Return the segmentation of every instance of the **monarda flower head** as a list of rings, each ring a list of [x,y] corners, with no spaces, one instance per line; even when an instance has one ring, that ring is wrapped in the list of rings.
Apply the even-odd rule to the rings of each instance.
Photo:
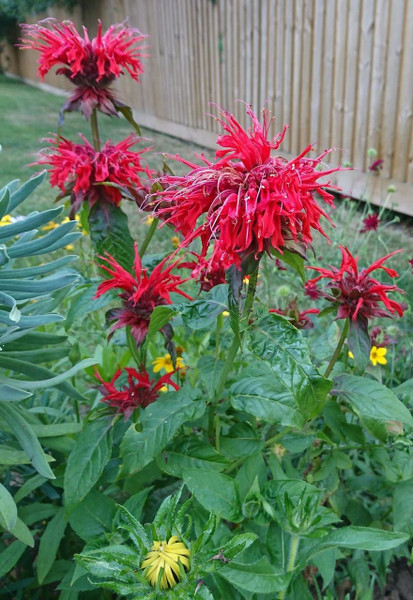
[[[228,268],[234,264],[239,268],[243,259],[273,249],[282,252],[286,250],[301,252],[312,240],[312,230],[316,230],[325,235],[320,223],[321,217],[329,218],[315,199],[316,194],[333,207],[333,196],[325,190],[318,180],[337,169],[326,171],[317,170],[328,151],[313,159],[305,157],[312,149],[310,144],[295,159],[287,160],[279,156],[271,157],[271,151],[278,149],[284,137],[286,129],[271,140],[267,140],[270,123],[268,111],[263,110],[263,125],[248,105],[247,112],[253,125],[247,132],[228,111],[222,110],[219,122],[226,133],[218,138],[217,143],[223,149],[217,150],[215,163],[203,157],[204,165],[200,167],[177,156],[173,157],[191,168],[186,176],[164,175],[159,181],[164,190],[158,193],[160,200],[156,213],[170,223],[184,236],[183,245],[187,245],[198,236],[202,242],[202,256],[206,256],[208,246],[213,243],[212,261]]]
[[[110,327],[109,336],[117,329],[129,326],[138,347],[145,339],[148,329],[152,312],[156,306],[171,304],[170,293],[175,292],[191,301],[191,297],[179,289],[179,285],[188,280],[171,273],[172,269],[178,266],[179,260],[166,266],[169,257],[164,258],[153,270],[149,276],[146,269],[142,267],[136,243],[135,245],[134,274],[128,273],[109,253],[104,257],[98,257],[107,264],[99,264],[100,268],[107,272],[110,277],[99,284],[95,299],[112,289],[120,290],[119,297],[122,301],[122,307],[110,311],[109,320],[116,322]],[[169,333],[166,326],[160,330],[167,338]]]
[[[383,266],[384,262],[398,251],[393,252],[379,259],[370,266],[359,271],[357,261],[346,247],[340,246],[342,257],[340,268],[332,267],[328,269],[316,267],[308,267],[320,273],[318,277],[308,281],[308,285],[312,286],[322,279],[330,280],[321,295],[325,298],[338,306],[337,319],[349,319],[354,322],[358,321],[365,325],[373,317],[391,317],[397,314],[403,316],[403,309],[401,305],[387,296],[391,292],[403,292],[397,286],[383,284],[371,276],[372,272],[380,269],[384,271],[392,278],[398,277],[398,273],[393,269]]]
[[[91,40],[85,27],[83,27],[83,38],[70,20],[60,21],[53,19],[46,19],[36,24],[21,24],[23,37],[19,46],[23,49],[32,49],[40,52],[38,75],[43,79],[54,65],[63,65],[55,72],[67,77],[76,87],[62,110],[69,111],[80,109],[88,119],[95,108],[109,115],[117,115],[117,108],[124,106],[109,87],[112,82],[126,72],[138,82],[143,70],[141,60],[143,47],[140,43],[147,37],[134,28],[126,27],[122,24],[112,25],[103,35],[101,22],[99,20],[97,36]]]
[[[95,376],[102,383],[98,388],[102,396],[102,401],[124,415],[126,421],[135,409],[140,407],[145,408],[159,397],[159,392],[166,386],[170,385],[175,391],[179,390],[179,386],[172,381],[171,377],[175,371],[168,373],[157,380],[151,380],[148,373],[144,370],[138,371],[132,368],[125,368],[124,370],[118,369],[110,381],[104,381],[100,374],[96,371]],[[127,377],[127,383],[121,384],[119,380],[125,374]]]
[[[78,144],[57,135],[53,138],[45,139],[53,146],[43,149],[40,153],[40,159],[34,165],[49,165],[50,180],[51,186],[57,186],[61,191],[60,198],[70,195],[71,205],[71,218],[79,210],[83,202],[87,201],[90,207],[97,203],[107,203],[118,206],[122,198],[122,191],[117,186],[139,188],[144,187],[138,173],[145,173],[148,178],[152,172],[141,164],[141,154],[149,149],[147,148],[132,152],[131,147],[139,142],[140,138],[133,134],[117,144],[113,144],[109,139],[100,151],[96,151],[92,145],[80,133],[83,143]],[[110,185],[103,185],[106,181]]]

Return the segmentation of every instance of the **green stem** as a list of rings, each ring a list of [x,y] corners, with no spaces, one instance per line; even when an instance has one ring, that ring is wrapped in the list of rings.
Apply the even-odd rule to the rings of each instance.
[[[137,366],[139,368],[141,364],[142,360],[139,352],[134,338],[130,329],[130,327],[126,327],[126,334],[128,347],[131,353],[132,358],[134,359]]]
[[[333,355],[327,368],[324,375],[325,378],[328,378],[340,354],[348,333],[349,322],[346,318],[345,324],[342,331],[341,336],[338,343]]]
[[[155,232],[157,228],[158,220],[159,219],[154,219],[151,224],[149,229],[141,246],[139,249],[139,255],[141,259],[144,255]]]
[[[100,145],[100,141],[98,125],[97,116],[97,112],[96,108],[95,108],[92,113],[90,122],[91,126],[93,142],[94,147],[97,152],[100,152],[101,148]]]
[[[220,349],[220,333],[224,323],[224,317],[222,313],[220,313],[217,318],[216,327],[215,351],[215,359],[217,360],[219,359]]]
[[[290,544],[289,557],[287,567],[287,572],[290,572],[294,570],[298,551],[300,542],[300,535],[292,533],[291,536]],[[278,597],[278,600],[284,600],[287,589],[281,591]]]
[[[209,406],[208,427],[208,434],[212,441],[214,437],[214,428],[216,424],[219,426],[219,421],[216,422],[215,417],[215,406],[220,400],[229,374],[233,366],[233,362],[240,346],[239,336],[234,334],[234,338],[221,372],[216,389],[214,399]],[[250,276],[248,291],[241,319],[248,321],[251,311],[254,299],[258,276],[259,265],[258,263],[256,269]],[[219,438],[219,433],[215,432],[215,439]]]

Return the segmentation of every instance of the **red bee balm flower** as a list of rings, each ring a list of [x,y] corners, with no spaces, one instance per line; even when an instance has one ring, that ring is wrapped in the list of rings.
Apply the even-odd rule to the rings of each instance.
[[[331,294],[323,292],[322,295],[328,300],[337,304],[338,308],[337,318],[342,319],[349,318],[353,321],[361,321],[365,323],[372,317],[390,317],[396,314],[403,315],[403,309],[401,305],[387,296],[389,292],[394,291],[403,292],[394,285],[384,285],[369,275],[375,270],[382,269],[392,278],[399,276],[395,270],[383,266],[384,262],[400,250],[391,253],[375,262],[368,268],[358,271],[357,258],[353,257],[347,248],[340,246],[342,257],[340,269],[332,266],[331,270],[315,267],[308,267],[319,272],[319,276],[309,281],[308,285],[312,286],[320,280],[324,278],[332,280],[325,286],[331,290]],[[386,309],[380,308],[379,303],[383,304]]]
[[[83,144],[76,144],[62,137],[45,139],[55,147],[42,149],[39,160],[32,164],[41,165],[51,165],[49,171],[51,185],[59,187],[62,197],[70,194],[72,207],[70,212],[71,217],[79,210],[83,201],[88,201],[90,207],[99,202],[106,202],[119,206],[123,195],[119,188],[108,185],[100,185],[105,182],[126,187],[143,188],[138,172],[145,173],[149,178],[152,172],[141,164],[140,155],[148,150],[148,147],[136,152],[130,151],[131,147],[139,142],[140,138],[133,134],[117,144],[113,144],[110,140],[106,142],[101,151],[97,152],[84,136],[80,135],[83,140]]]
[[[360,231],[360,233],[365,233],[369,231],[377,231],[378,226],[381,221],[376,213],[374,213],[369,215],[364,219],[363,220],[363,227]]]
[[[304,157],[313,149],[310,145],[297,157],[289,161],[283,158],[270,156],[271,150],[276,150],[282,142],[286,129],[271,141],[267,139],[270,123],[268,111],[263,111],[263,126],[250,107],[246,107],[253,126],[246,132],[231,114],[225,110],[221,111],[222,119],[217,119],[227,134],[219,137],[217,142],[223,149],[217,151],[215,164],[203,157],[204,167],[186,161],[178,156],[172,157],[191,168],[190,172],[184,176],[165,175],[158,180],[165,189],[159,193],[160,203],[155,212],[173,225],[184,237],[183,244],[187,245],[198,236],[202,239],[202,256],[206,255],[209,244],[214,241],[212,260],[226,268],[234,264],[239,267],[243,258],[251,254],[257,255],[272,248],[279,250],[295,250],[312,242],[311,230],[315,229],[324,234],[319,221],[322,216],[330,219],[315,200],[316,193],[327,203],[333,206],[333,196],[324,190],[318,179],[338,169],[321,172],[317,169],[327,152],[314,159]],[[199,225],[196,220],[202,216],[203,220]]]
[[[96,299],[111,289],[118,289],[123,291],[118,295],[122,300],[123,307],[111,311],[110,320],[116,321],[110,330],[109,335],[112,335],[115,330],[129,325],[137,346],[144,341],[148,330],[151,314],[156,306],[171,304],[170,293],[175,292],[190,300],[190,296],[177,287],[187,280],[172,274],[172,270],[180,261],[176,261],[165,268],[165,264],[169,258],[168,256],[158,264],[148,277],[147,268],[143,270],[136,243],[135,244],[134,275],[125,270],[113,257],[108,254],[104,257],[98,256],[107,263],[98,265],[111,276],[97,287]]]
[[[102,26],[99,20],[97,36],[90,41],[87,29],[83,27],[83,38],[77,31],[73,23],[68,20],[61,22],[54,19],[46,19],[36,24],[22,24],[23,37],[19,46],[23,49],[32,49],[40,52],[38,73],[42,80],[54,65],[64,65],[56,72],[69,78],[77,87],[62,110],[72,111],[79,108],[88,119],[96,108],[109,115],[117,115],[116,107],[124,106],[108,87],[112,82],[127,71],[132,78],[139,82],[139,75],[144,72],[141,61],[143,46],[139,45],[147,37],[134,28],[125,27],[121,24],[113,25],[102,35]]]
[[[175,371],[162,376],[158,381],[150,380],[149,376],[146,370],[139,372],[132,368],[125,368],[124,370],[118,369],[112,379],[108,382],[104,381],[99,372],[95,371],[95,377],[103,384],[98,388],[103,396],[102,401],[114,408],[119,412],[124,414],[125,420],[127,420],[135,409],[139,407],[145,408],[157,399],[162,388],[167,385],[171,385],[176,391],[179,390],[179,386],[172,381],[171,377]],[[118,389],[115,384],[124,372],[127,374],[127,385],[124,385]]]

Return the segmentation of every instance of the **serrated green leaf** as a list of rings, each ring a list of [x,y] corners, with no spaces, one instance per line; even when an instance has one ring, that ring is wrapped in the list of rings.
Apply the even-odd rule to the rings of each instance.
[[[78,437],[76,444],[68,459],[64,479],[65,501],[66,514],[70,513],[86,496],[98,480],[110,458],[112,450],[112,437],[113,433],[111,421],[106,419],[99,419],[86,424],[83,430]]]
[[[353,355],[355,363],[359,369],[364,370],[369,363],[371,346],[371,342],[367,327],[367,321],[361,321],[349,319],[349,329],[347,338],[347,342],[349,349]]]
[[[152,340],[156,333],[170,321],[177,312],[177,311],[170,307],[161,305],[155,307],[150,317],[150,321],[148,331],[146,338],[146,342],[148,343]]]
[[[130,234],[128,226],[128,220],[126,214],[119,208],[108,203],[103,207],[97,203],[92,208],[89,215],[89,223],[91,239],[97,254],[104,256],[105,252],[109,253],[115,259],[128,271],[132,272],[134,259],[133,240]]]
[[[172,445],[161,454],[158,459],[158,463],[161,469],[168,474],[181,479],[184,470],[190,468],[198,468],[206,470],[221,471],[228,465],[228,461],[214,449],[211,445],[196,439],[183,439]]]
[[[255,594],[274,594],[286,589],[290,581],[291,577],[291,573],[283,573],[275,568],[269,561],[267,557],[263,557],[257,561],[249,564],[238,563],[234,561],[224,565],[220,570],[220,575],[237,587]]]
[[[77,535],[87,542],[101,535],[110,533],[112,529],[112,523],[116,510],[115,502],[107,496],[93,489],[86,497],[71,513],[68,520],[70,525]]]
[[[250,331],[251,339],[249,345],[251,351],[254,356],[267,364],[276,380],[281,382],[288,394],[292,395],[301,412],[306,419],[312,418],[320,412],[325,402],[332,385],[329,381],[322,376],[312,364],[307,343],[300,331],[295,328],[278,315],[272,314],[265,317],[255,324]]]
[[[183,304],[179,307],[182,318],[185,324],[193,330],[203,329],[211,326],[215,321],[217,316],[224,311],[228,310],[227,299],[228,287],[225,283],[212,288],[209,292],[204,292],[194,301]]]
[[[111,294],[105,294],[100,297],[95,299],[95,296],[97,291],[98,283],[94,284],[90,284],[85,288],[81,292],[73,301],[69,309],[65,324],[66,330],[70,329],[73,323],[79,318],[84,319],[85,316],[108,305],[112,300]]]
[[[24,418],[20,410],[12,403],[7,403],[0,400],[0,416],[5,421],[38,472],[46,478],[54,479],[55,477],[48,463],[47,458],[41,447],[41,446],[30,425]]]
[[[237,482],[232,478],[226,475],[213,471],[201,469],[186,469],[183,474],[184,481],[188,488],[202,506],[208,511],[212,511],[223,518],[233,522],[238,522],[242,520],[240,500]]]
[[[37,565],[38,581],[41,584],[49,572],[55,560],[58,548],[62,539],[67,525],[64,514],[64,508],[62,507],[51,520],[48,524],[40,540],[39,549],[37,557]]]
[[[410,412],[391,390],[375,380],[348,374],[343,374],[335,377],[334,393],[347,400],[359,416],[378,420],[379,421],[399,421],[411,428],[413,425],[413,418]]]
[[[122,475],[129,475],[141,469],[148,464],[160,453],[173,438],[180,426],[189,421],[199,418],[205,412],[205,403],[197,400],[198,392],[188,387],[183,387],[179,391],[166,393],[155,402],[150,405],[141,412],[140,421],[141,431],[137,431],[135,425],[130,426],[121,443],[121,455],[124,460],[121,469]]]
[[[283,250],[283,254],[275,249],[271,249],[271,254],[277,258],[290,266],[297,272],[301,279],[304,285],[305,281],[305,275],[304,258],[298,254],[291,252],[287,250]]]

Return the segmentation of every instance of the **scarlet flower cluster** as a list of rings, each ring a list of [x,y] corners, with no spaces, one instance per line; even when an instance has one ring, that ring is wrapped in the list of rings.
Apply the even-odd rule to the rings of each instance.
[[[68,20],[61,22],[54,19],[46,19],[36,24],[22,24],[23,37],[19,48],[36,50],[40,53],[38,73],[42,80],[53,66],[62,65],[56,73],[66,76],[77,87],[62,110],[70,111],[80,109],[88,119],[95,108],[109,115],[117,115],[117,107],[124,105],[108,86],[116,79],[127,71],[132,78],[139,82],[139,77],[143,70],[141,60],[144,47],[140,43],[147,37],[134,28],[126,27],[121,24],[113,25],[102,35],[102,23],[99,20],[97,36],[91,40],[85,27],[83,27],[83,38],[78,32],[74,24]]]
[[[123,413],[125,420],[129,418],[134,410],[139,407],[145,408],[159,397],[159,393],[165,385],[170,385],[177,391],[180,387],[172,381],[171,377],[175,371],[165,374],[157,381],[151,380],[146,370],[138,371],[132,368],[125,368],[124,370],[118,369],[111,380],[107,382],[103,380],[98,371],[95,372],[95,376],[102,383],[98,388],[103,397],[102,401],[112,407],[117,409],[117,412]],[[122,376],[124,372],[127,374],[127,383],[121,387],[117,386],[118,379]]]
[[[62,137],[57,136],[44,140],[50,143],[51,147],[43,149],[40,154],[40,159],[32,164],[51,165],[49,169],[51,185],[59,187],[62,197],[70,195],[71,199],[71,218],[78,211],[84,201],[88,201],[90,208],[97,202],[108,203],[118,206],[122,198],[122,190],[109,184],[115,184],[125,188],[132,186],[139,189],[143,187],[138,173],[145,173],[147,177],[151,177],[151,171],[146,167],[142,166],[140,157],[148,148],[132,152],[130,148],[139,142],[140,138],[132,134],[117,144],[113,144],[110,140],[105,143],[101,151],[97,151],[81,134],[83,144],[76,144]]]
[[[268,111],[263,110],[263,125],[259,121],[250,106],[247,111],[253,125],[247,132],[229,112],[222,110],[219,122],[226,133],[218,138],[217,142],[221,149],[216,152],[216,162],[211,162],[202,156],[205,165],[200,166],[187,161],[178,156],[171,157],[190,167],[190,172],[185,176],[165,175],[158,180],[164,189],[159,193],[160,199],[156,214],[172,224],[184,236],[183,245],[187,245],[199,236],[202,242],[202,257],[206,256],[209,245],[213,244],[212,261],[228,268],[234,264],[239,268],[243,259],[252,254],[257,257],[264,251],[275,249],[281,252],[285,249],[300,252],[312,241],[312,229],[316,230],[325,235],[320,223],[321,217],[329,218],[315,199],[316,194],[333,207],[333,196],[325,190],[318,180],[337,170],[321,171],[317,170],[328,151],[313,159],[305,157],[313,148],[309,145],[294,160],[287,160],[279,156],[271,157],[271,151],[278,149],[284,137],[286,129],[271,140],[267,139],[270,123]],[[202,223],[196,223],[202,217]]]
[[[107,272],[111,276],[99,284],[95,298],[99,297],[112,289],[122,290],[118,295],[122,301],[122,307],[111,312],[110,320],[115,322],[110,329],[109,336],[117,329],[129,326],[138,347],[145,339],[149,326],[151,314],[156,306],[171,304],[170,293],[175,292],[190,300],[192,298],[179,289],[179,285],[187,280],[171,273],[173,268],[178,266],[179,260],[165,266],[170,257],[167,257],[157,265],[148,277],[147,268],[143,268],[135,242],[134,275],[125,270],[113,257],[108,254],[104,257],[98,257],[107,264],[99,264],[100,268]]]
[[[387,297],[390,292],[403,292],[397,286],[383,284],[369,275],[374,271],[380,269],[384,271],[392,278],[398,277],[398,273],[393,269],[383,266],[385,261],[399,251],[392,252],[376,261],[368,268],[363,269],[359,272],[356,259],[346,247],[340,246],[342,257],[341,265],[339,269],[333,266],[329,269],[314,267],[308,267],[318,272],[319,276],[308,281],[309,287],[314,286],[320,279],[327,279],[332,280],[325,287],[329,292],[321,292],[323,297],[337,305],[338,309],[337,318],[342,319],[348,318],[354,321],[366,322],[373,317],[390,317],[396,314],[403,316],[403,307],[397,302]],[[379,304],[384,304],[384,310]]]

